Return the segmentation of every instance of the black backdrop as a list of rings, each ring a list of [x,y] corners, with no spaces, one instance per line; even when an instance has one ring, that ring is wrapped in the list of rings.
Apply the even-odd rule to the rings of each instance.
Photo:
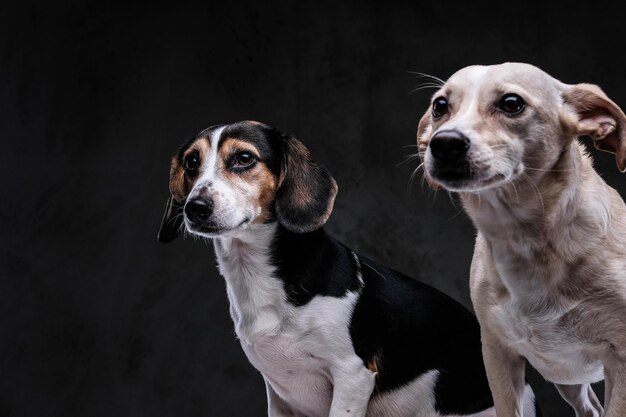
[[[566,82],[598,82],[616,102],[626,106],[624,13],[611,2],[595,1],[558,7],[546,2],[535,7],[526,2],[502,2],[497,5],[470,4],[460,9],[445,2],[339,2],[231,3],[186,5],[148,2],[136,5],[77,1],[45,5],[19,4],[0,6],[0,231],[0,416],[261,416],[266,411],[262,378],[247,362],[233,333],[222,279],[216,272],[213,248],[198,241],[180,239],[169,245],[157,244],[156,235],[166,197],[169,158],[181,140],[212,124],[254,118],[298,135],[336,176],[341,189],[327,229],[358,251],[442,289],[469,307],[468,274],[474,231],[454,198],[407,183],[417,161],[399,164],[413,149],[416,125],[428,101],[429,91],[408,94],[421,81],[407,71],[422,71],[445,78],[464,65],[512,60],[532,62]],[[531,375],[547,416],[574,416],[552,387]],[[626,188],[609,155],[594,153],[598,171],[625,196]]]

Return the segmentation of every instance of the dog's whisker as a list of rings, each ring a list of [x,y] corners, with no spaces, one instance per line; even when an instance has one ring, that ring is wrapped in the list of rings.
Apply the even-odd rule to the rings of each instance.
[[[418,174],[419,174],[420,170],[423,170],[424,164],[423,162],[417,166],[413,171],[409,178],[409,180],[407,186],[407,191],[410,196],[412,188],[415,179]]]
[[[453,199],[450,201],[453,201],[453,207],[455,210],[456,211],[455,214],[448,218],[448,221],[454,220],[456,218],[460,215],[464,213],[463,207],[459,206],[458,201],[457,199]]]
[[[409,73],[417,76],[423,78],[427,78],[435,82],[441,86],[445,85],[445,81],[440,78],[437,77],[426,73],[420,72],[410,71],[406,71]]]
[[[545,214],[545,208],[541,192],[531,177],[524,173],[522,173],[522,177],[530,184],[539,200],[539,202],[541,206],[541,212]]]
[[[520,200],[518,191],[516,186],[515,185],[514,181],[510,181],[510,183],[515,193],[516,197],[517,203],[520,204]]]
[[[429,82],[423,82],[425,83],[421,83],[416,87],[427,87],[425,86],[432,87],[441,87],[441,85],[435,83]]]
[[[434,84],[423,84],[412,90],[408,93],[409,95],[421,90],[426,89],[432,88],[433,89],[437,89],[441,87],[440,85]]]
[[[458,207],[454,198],[453,192],[446,189],[448,197],[452,205],[455,210],[459,208]]]
[[[527,166],[526,165],[524,169],[532,171],[545,172],[575,172],[575,170],[569,169],[550,169],[532,168]]]
[[[420,158],[420,155],[418,154],[411,154],[404,157],[403,161],[399,162],[396,166],[397,167]]]
[[[414,180],[419,171],[419,167],[418,167],[412,172],[407,183],[407,189],[406,189],[408,194],[411,195],[412,188]]]

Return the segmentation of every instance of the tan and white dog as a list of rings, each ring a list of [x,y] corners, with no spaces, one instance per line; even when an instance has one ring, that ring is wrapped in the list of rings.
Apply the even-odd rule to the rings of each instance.
[[[530,64],[507,63],[500,65],[467,67],[452,75],[434,95],[430,107],[420,121],[417,136],[426,179],[430,185],[459,193],[463,206],[478,230],[470,275],[471,296],[481,327],[484,359],[498,417],[522,416],[525,359],[548,380],[554,383],[562,396],[576,411],[576,416],[626,417],[626,208],[618,193],[604,182],[593,169],[591,160],[578,140],[579,136],[591,136],[596,148],[614,153],[619,171],[626,171],[626,115],[596,86],[588,84],[566,85]],[[603,379],[605,383],[604,411],[589,384]]]

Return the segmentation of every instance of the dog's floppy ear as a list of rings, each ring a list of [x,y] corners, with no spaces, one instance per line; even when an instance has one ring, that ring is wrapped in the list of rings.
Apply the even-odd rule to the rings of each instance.
[[[163,243],[168,243],[174,240],[178,235],[178,233],[183,221],[183,213],[182,215],[183,206],[176,200],[174,196],[170,196],[166,203],[166,207],[158,234],[158,240]]]
[[[287,229],[296,233],[303,233],[312,231],[322,226],[330,216],[338,189],[336,182],[328,170],[311,159],[308,149],[299,141],[293,137],[283,136],[282,169],[275,200],[276,216],[279,223]]]
[[[609,99],[599,87],[591,84],[579,84],[571,86],[563,93],[564,103],[574,108],[575,114],[574,127],[578,134],[589,136],[593,139],[594,146],[598,149],[616,154],[615,155],[618,168],[621,172],[626,172],[626,116],[619,106]]]
[[[171,162],[169,189],[171,194],[166,203],[166,207],[158,234],[158,240],[163,243],[168,243],[176,238],[183,222],[183,206],[184,196],[183,194],[185,186],[184,173],[182,167],[175,156]]]
[[[432,110],[429,107],[421,118],[418,125],[417,136],[418,153],[421,161],[423,163],[425,159],[424,159],[428,146],[429,142],[429,138],[432,132],[431,119]],[[426,172],[424,172],[424,177],[428,185],[431,189],[436,190],[440,188],[440,186],[432,181]]]

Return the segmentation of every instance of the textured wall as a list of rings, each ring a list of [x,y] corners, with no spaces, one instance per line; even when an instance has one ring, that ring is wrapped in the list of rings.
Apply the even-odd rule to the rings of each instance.
[[[538,9],[519,2],[488,6],[475,3],[461,10],[447,3],[335,2],[324,4],[308,2],[173,5],[148,2],[138,5],[75,1],[63,4],[2,6],[0,13],[0,177],[2,196],[0,207],[0,416],[22,417],[75,416],[261,416],[266,404],[261,377],[247,362],[235,338],[228,312],[223,281],[216,271],[213,248],[198,241],[180,239],[169,245],[157,244],[156,235],[166,197],[169,157],[182,140],[209,125],[245,119],[258,119],[300,137],[335,176],[341,188],[328,229],[354,249],[439,288],[469,306],[468,273],[474,231],[454,197],[408,182],[417,161],[400,164],[413,151],[415,127],[428,101],[429,91],[408,94],[421,81],[407,71],[422,71],[445,78],[466,64],[529,61],[567,82],[587,81],[600,84],[616,102],[626,105],[622,14],[603,1],[558,8],[546,2]],[[534,381],[547,416],[573,416],[552,388],[535,376]],[[606,180],[626,196],[625,180],[615,171],[611,155],[593,153]]]

